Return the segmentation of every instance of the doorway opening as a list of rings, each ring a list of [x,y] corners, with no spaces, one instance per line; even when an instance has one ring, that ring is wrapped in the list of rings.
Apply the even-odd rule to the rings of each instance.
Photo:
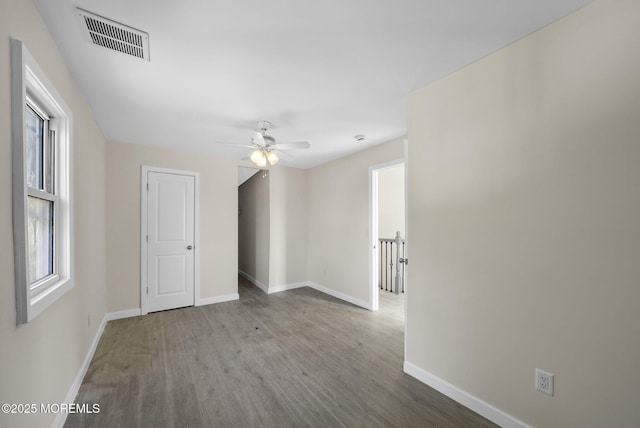
[[[405,309],[406,282],[405,278],[406,244],[406,230],[405,223],[406,199],[405,184],[406,178],[405,163],[403,159],[384,164],[372,166],[370,170],[370,234],[371,238],[370,287],[371,310],[375,311],[381,309],[404,321]]]
[[[269,266],[268,256],[269,252],[269,182],[267,172],[258,168],[238,166],[238,280],[238,292],[241,300],[246,295],[248,290],[256,286],[266,293],[268,284]]]

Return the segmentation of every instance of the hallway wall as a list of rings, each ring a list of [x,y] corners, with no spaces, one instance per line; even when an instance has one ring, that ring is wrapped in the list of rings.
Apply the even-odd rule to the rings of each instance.
[[[640,167],[640,25],[640,3],[636,0],[600,0],[412,94],[409,106],[409,273],[406,362],[425,378],[458,390],[459,398],[469,394],[534,427],[640,427],[638,400],[640,396],[640,262]],[[534,390],[534,368],[540,368],[555,374],[555,394],[552,398]]]
[[[400,231],[403,238],[406,238],[405,229],[405,169],[404,165],[399,165],[394,167],[381,170],[378,174],[378,224],[379,222],[378,235],[381,238],[395,238],[397,231]]]
[[[270,183],[269,191],[270,197],[270,222],[271,232],[270,239],[269,284],[270,288],[285,286],[302,282],[307,280],[308,229],[307,178],[308,174],[307,170],[284,167],[278,167],[269,171]]]
[[[369,268],[370,253],[369,248],[369,167],[404,158],[404,138],[400,138],[308,170],[308,267],[307,276],[310,281],[356,299],[361,305],[370,305]]]

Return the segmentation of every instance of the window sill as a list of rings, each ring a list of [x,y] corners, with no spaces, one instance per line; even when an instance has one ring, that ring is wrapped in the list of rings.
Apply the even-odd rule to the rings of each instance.
[[[49,287],[46,290],[31,298],[31,302],[28,309],[28,321],[32,320],[39,314],[73,288],[73,283],[70,278],[61,278],[56,284]]]

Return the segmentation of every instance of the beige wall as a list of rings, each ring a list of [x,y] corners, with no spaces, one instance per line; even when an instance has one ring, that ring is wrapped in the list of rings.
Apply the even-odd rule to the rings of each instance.
[[[405,237],[405,170],[404,165],[400,165],[393,167],[380,170],[378,174],[378,233],[380,238],[395,238],[397,231],[400,231],[403,238]]]
[[[308,265],[307,278],[312,282],[371,304],[369,289],[370,234],[369,217],[369,167],[404,158],[404,146],[403,139],[397,139],[331,162],[312,169],[308,170]]]
[[[269,287],[283,286],[307,280],[307,170],[283,167],[278,167],[270,170],[270,223],[271,231],[270,238]]]
[[[270,206],[269,187],[271,178],[269,173],[259,172],[238,187],[238,266],[239,270],[253,278],[265,287],[269,287]]]
[[[409,109],[409,265],[407,336],[407,361],[523,421],[538,427],[640,427],[638,400],[640,396],[640,121],[640,2],[633,0],[606,0],[596,2],[502,50],[412,94]],[[555,374],[555,397],[534,391],[534,368],[539,367]]]
[[[76,86],[47,30],[31,2],[26,0],[11,0],[0,3],[0,96],[0,222],[0,349],[0,403],[59,403],[64,401],[88,351],[106,311],[105,266],[105,140],[80,92]],[[74,117],[74,180],[73,185],[74,207],[74,288],[30,322],[16,327],[12,223],[11,136],[9,37],[22,41],[72,110]],[[50,426],[55,418],[55,414],[11,415],[0,413],[0,425],[4,428]]]
[[[138,145],[110,141],[107,145],[107,257],[108,311],[112,312],[140,308],[140,186],[142,165],[193,171],[200,173],[200,229],[201,299],[237,293],[237,218],[237,161],[212,156],[161,149]]]

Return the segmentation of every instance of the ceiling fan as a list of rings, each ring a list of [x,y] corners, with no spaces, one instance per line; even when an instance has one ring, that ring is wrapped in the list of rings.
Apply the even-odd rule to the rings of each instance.
[[[245,147],[253,149],[249,157],[258,167],[265,168],[268,164],[272,166],[276,164],[281,158],[290,161],[294,159],[293,156],[285,152],[285,150],[294,149],[307,149],[311,147],[310,143],[305,141],[284,143],[277,143],[274,137],[266,134],[272,125],[269,121],[263,120],[257,122],[258,129],[253,131],[253,135],[250,144],[241,144],[227,143],[239,147]]]

